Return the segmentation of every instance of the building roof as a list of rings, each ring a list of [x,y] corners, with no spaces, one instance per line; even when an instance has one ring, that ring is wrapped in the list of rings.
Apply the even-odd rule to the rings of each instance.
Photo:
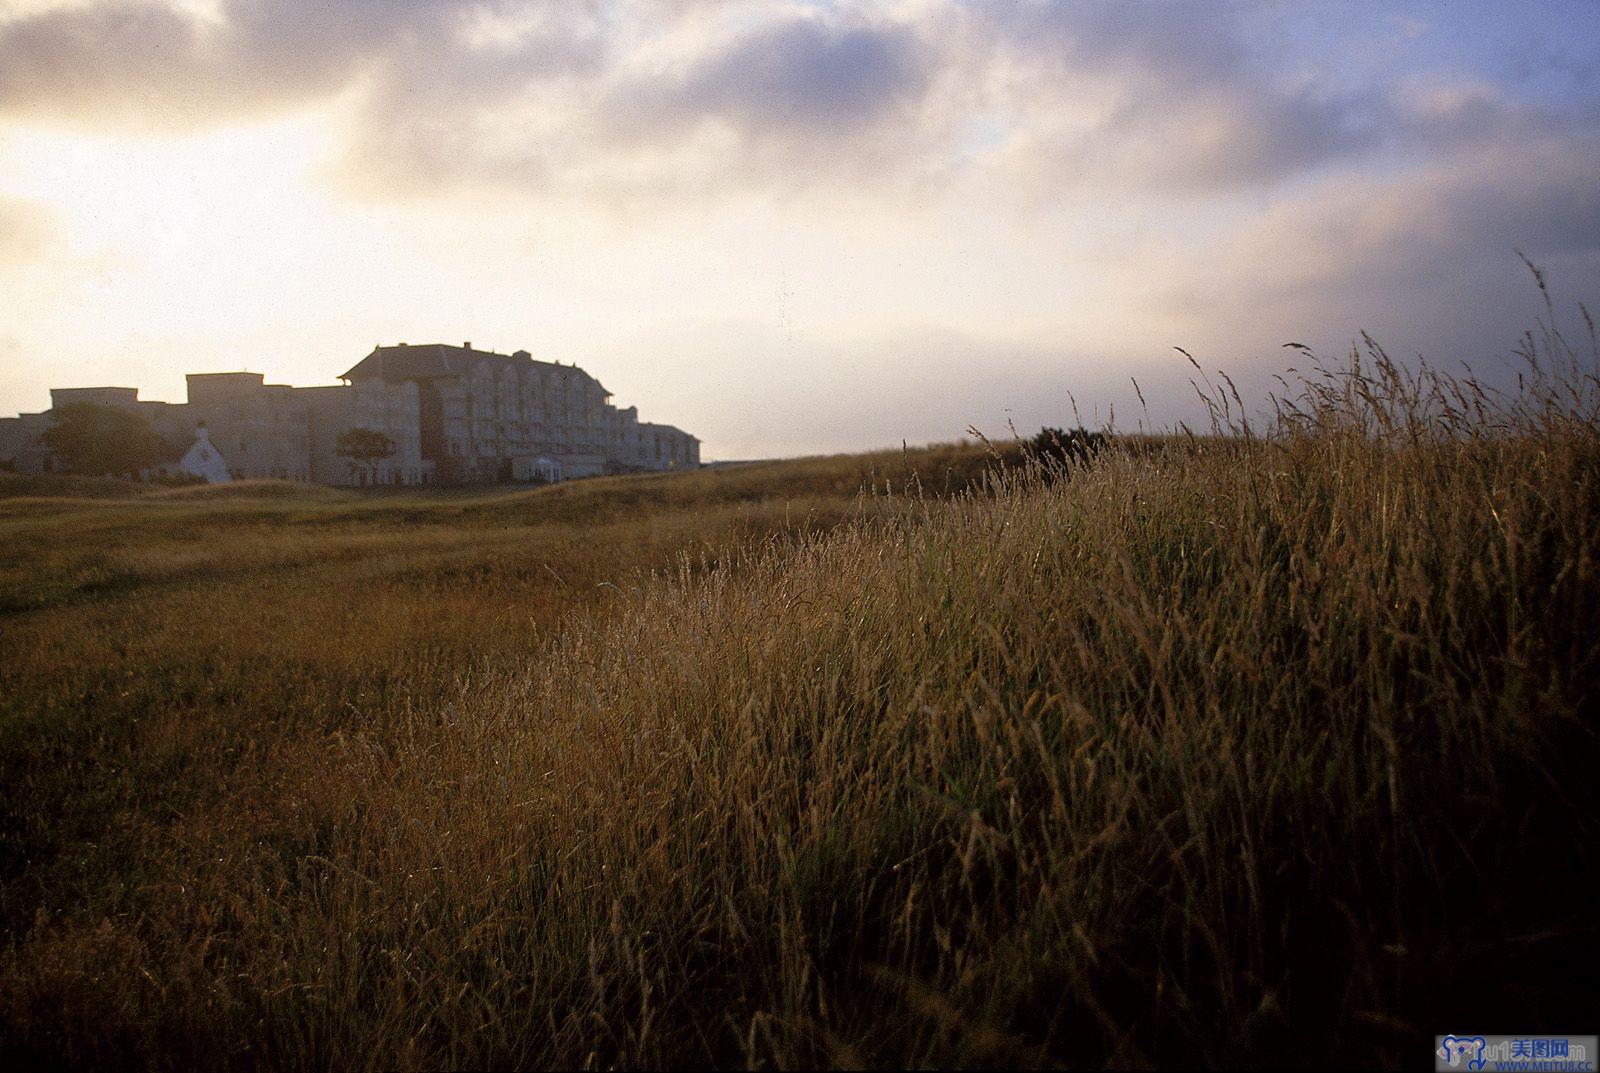
[[[106,387],[56,388],[49,389],[53,408],[79,403],[119,406],[134,405],[138,403],[137,395],[138,389],[133,387]]]
[[[185,374],[186,382],[219,383],[231,383],[255,385],[264,384],[264,374],[240,370],[235,371],[192,373]]]
[[[442,344],[378,346],[339,378],[345,380],[355,380],[381,378],[388,382],[471,375],[478,364],[486,360],[505,365],[537,365],[568,370],[599,383],[592,375],[575,366],[533,360],[527,351],[520,350],[510,355],[481,351],[470,347]]]
[[[638,422],[638,428],[642,431],[651,431],[675,434],[696,442],[702,442],[697,437],[676,426],[668,424],[653,422]]]

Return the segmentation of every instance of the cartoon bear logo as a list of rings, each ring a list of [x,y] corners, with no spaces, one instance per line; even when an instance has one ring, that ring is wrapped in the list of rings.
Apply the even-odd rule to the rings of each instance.
[[[1487,1045],[1484,1037],[1462,1037],[1446,1035],[1436,1053],[1437,1057],[1443,1060],[1452,1068],[1460,1068],[1464,1057],[1466,1069],[1474,1071],[1483,1069],[1486,1063],[1483,1052]]]

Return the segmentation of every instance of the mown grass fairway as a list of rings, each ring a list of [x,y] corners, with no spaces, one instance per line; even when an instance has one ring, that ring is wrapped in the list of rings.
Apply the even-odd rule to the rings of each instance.
[[[0,923],[0,1038],[9,1052],[44,1061],[314,1067],[908,1064],[1393,1064],[1425,1061],[1435,1031],[1580,1031],[1596,1007],[1596,705],[1600,698],[1600,444],[1594,375],[1576,366],[1506,401],[1433,377],[1410,382],[1381,360],[1374,370],[1307,384],[1268,434],[1118,443],[1088,463],[1040,470],[960,448],[588,482],[536,492],[366,498],[274,485],[95,499],[16,498],[0,504]]]

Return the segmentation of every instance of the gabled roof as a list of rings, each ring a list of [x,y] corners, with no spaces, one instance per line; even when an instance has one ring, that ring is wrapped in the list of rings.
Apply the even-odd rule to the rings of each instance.
[[[444,344],[402,345],[376,347],[370,354],[340,377],[345,380],[382,379],[391,383],[408,380],[472,375],[478,364],[486,360],[503,365],[538,365],[554,368],[560,363],[534,361],[525,350],[509,355]],[[591,375],[575,366],[559,366],[592,380]]]
[[[379,346],[355,366],[342,375],[341,379],[351,380],[380,378],[391,382],[421,378],[469,375],[477,360],[500,356],[442,344]]]

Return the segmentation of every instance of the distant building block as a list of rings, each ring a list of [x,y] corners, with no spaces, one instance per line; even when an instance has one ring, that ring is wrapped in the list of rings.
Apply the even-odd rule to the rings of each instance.
[[[554,481],[594,475],[698,467],[699,440],[674,426],[639,422],[637,408],[617,409],[600,381],[576,366],[536,360],[524,349],[509,355],[473,349],[470,343],[459,347],[445,344],[379,346],[341,377],[341,385],[301,388],[266,383],[263,374],[248,372],[189,374],[187,403],[139,401],[136,388],[108,387],[51,389],[53,406],[87,402],[129,409],[148,419],[170,446],[190,445],[179,468],[208,479],[277,478],[340,485]],[[45,412],[0,420],[0,464],[25,472],[48,472],[55,463],[39,436],[52,420]],[[369,465],[355,466],[337,453],[340,436],[356,428],[381,433],[394,444],[394,454]],[[201,461],[202,447],[216,459]]]

